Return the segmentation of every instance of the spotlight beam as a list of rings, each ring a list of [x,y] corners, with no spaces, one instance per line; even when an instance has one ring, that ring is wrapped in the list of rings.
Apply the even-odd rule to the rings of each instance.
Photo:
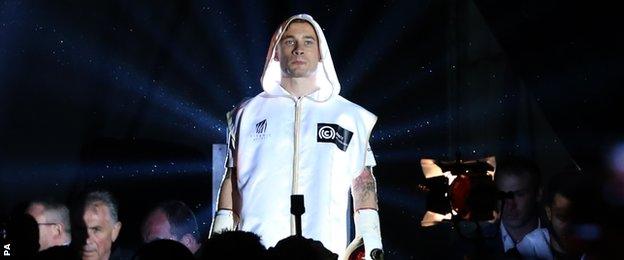
[[[189,120],[203,129],[208,131],[201,135],[201,139],[206,139],[206,135],[211,135],[222,136],[225,132],[225,125],[224,121],[217,118],[191,102],[187,101],[168,91],[171,88],[161,85],[158,89],[158,93],[146,90],[153,88],[156,83],[152,82],[140,72],[136,71],[132,68],[121,67],[125,63],[108,56],[106,61],[93,62],[89,59],[85,59],[83,56],[72,54],[77,53],[83,54],[88,53],[100,53],[87,48],[74,52],[68,57],[72,63],[78,64],[77,68],[86,70],[86,75],[95,75],[111,82],[112,86],[125,90],[139,98],[151,100],[150,104],[154,104],[163,109],[179,117]],[[191,134],[196,135],[195,131],[182,130]]]
[[[427,10],[428,1],[418,2],[418,7],[407,6],[402,6],[402,2],[398,4],[390,6],[383,14],[378,22],[374,23],[374,25],[365,41],[359,43],[354,55],[349,60],[355,61],[352,64],[362,64],[348,66],[345,75],[346,75],[346,81],[350,83],[343,87],[345,96],[349,96],[355,87],[359,85],[365,73],[372,71],[382,58],[391,48],[391,44],[395,42],[391,39],[398,39],[400,35],[405,32],[401,27],[395,28],[388,28],[386,24],[394,25],[413,24],[412,20],[424,16],[423,12]],[[415,10],[408,15],[405,14],[406,10]],[[415,2],[407,2],[413,4]]]
[[[250,80],[249,76],[244,74],[244,69],[241,69],[241,64],[245,65],[248,59],[241,54],[244,49],[242,46],[243,41],[232,36],[235,30],[236,29],[223,22],[226,21],[233,21],[232,17],[228,17],[226,12],[222,12],[222,7],[217,5],[217,7],[212,9],[220,15],[204,15],[196,10],[202,10],[202,6],[197,2],[193,1],[193,7],[191,10],[195,16],[199,17],[199,26],[208,34],[212,37],[214,37],[223,51],[219,52],[222,57],[220,57],[227,67],[231,68],[234,75],[230,75],[236,83],[236,87],[240,88],[240,93],[246,93],[256,85],[251,82],[257,82]],[[218,5],[218,2],[213,3]]]
[[[236,103],[232,96],[226,94],[226,91],[218,91],[217,84],[214,79],[210,77],[211,73],[199,69],[188,62],[196,59],[190,54],[185,52],[184,49],[176,45],[177,33],[181,24],[182,20],[176,21],[173,28],[171,28],[169,35],[165,36],[153,27],[143,22],[146,19],[140,19],[133,21],[139,28],[138,32],[148,32],[151,42],[155,42],[157,46],[167,51],[172,59],[173,64],[172,68],[182,68],[177,70],[187,75],[180,75],[180,78],[192,79],[198,85],[203,87],[201,89],[209,92],[204,96],[210,99],[209,104],[216,104],[215,107],[227,107]],[[139,14],[137,10],[141,9],[128,7],[133,11],[133,16],[141,17],[146,15]],[[158,75],[153,76],[158,80]]]

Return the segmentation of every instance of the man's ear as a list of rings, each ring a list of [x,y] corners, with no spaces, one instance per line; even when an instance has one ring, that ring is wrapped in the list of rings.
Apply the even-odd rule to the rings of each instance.
[[[118,236],[122,226],[122,223],[120,222],[116,222],[113,227],[112,234],[111,238],[113,242],[117,239]]]
[[[60,237],[61,236],[63,232],[63,228],[62,224],[55,224],[53,227],[54,232],[54,236],[56,237]]]

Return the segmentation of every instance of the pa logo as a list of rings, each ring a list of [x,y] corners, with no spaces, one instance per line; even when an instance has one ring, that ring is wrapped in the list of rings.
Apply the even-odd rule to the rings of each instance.
[[[3,256],[11,256],[11,244],[9,243],[5,244],[3,244]]]

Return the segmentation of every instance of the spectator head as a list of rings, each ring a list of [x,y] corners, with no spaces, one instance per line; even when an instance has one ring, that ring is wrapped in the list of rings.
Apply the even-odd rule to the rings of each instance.
[[[268,253],[268,258],[277,260],[298,259],[321,260],[334,260],[338,258],[338,255],[324,247],[322,243],[319,241],[298,236],[291,236],[282,240],[281,240],[273,247],[269,248]]]
[[[142,231],[143,241],[146,243],[159,239],[168,239],[176,241],[184,245],[194,254],[200,247],[198,225],[195,216],[192,211],[187,205],[180,201],[166,201],[161,203],[149,213],[143,224]]]
[[[54,246],[49,248],[38,253],[34,259],[37,260],[60,259],[67,260],[76,260],[80,259],[79,251],[73,249],[73,247],[67,246]]]
[[[39,246],[39,233],[36,220],[29,214],[20,213],[11,217],[6,229],[6,241],[10,242],[11,255],[15,256],[19,259],[30,259],[38,252]]]
[[[579,255],[586,252],[587,248],[593,237],[587,237],[588,234],[592,234],[591,230],[596,231],[597,225],[599,218],[604,217],[605,212],[602,198],[596,180],[588,176],[578,172],[564,172],[554,176],[548,184],[545,202],[545,211],[551,226],[551,244],[552,248],[561,253],[572,255]]]
[[[495,182],[499,191],[506,193],[506,197],[503,202],[502,214],[501,218],[503,223],[506,227],[519,229],[535,221],[538,216],[538,203],[541,195],[540,182],[540,173],[535,163],[529,160],[518,158],[503,159],[498,161],[495,177]]]
[[[210,239],[204,242],[199,254],[201,259],[265,259],[266,249],[260,241],[260,237],[252,232],[240,231],[227,231],[222,233],[213,235]]]
[[[141,247],[136,253],[133,258],[133,260],[153,260],[166,259],[187,260],[191,260],[195,259],[193,255],[188,248],[176,241],[171,240],[167,239],[157,239],[146,244]]]
[[[86,197],[84,205],[83,221],[87,230],[87,238],[82,250],[82,259],[104,260],[109,259],[113,242],[117,239],[121,228],[121,222],[118,221],[118,208],[116,203],[110,193],[103,191],[90,192]]]
[[[54,246],[67,245],[71,242],[71,228],[69,212],[68,208],[63,204],[47,200],[37,200],[32,202],[31,202],[26,210],[26,213],[32,216],[37,222],[39,231],[39,252]]]

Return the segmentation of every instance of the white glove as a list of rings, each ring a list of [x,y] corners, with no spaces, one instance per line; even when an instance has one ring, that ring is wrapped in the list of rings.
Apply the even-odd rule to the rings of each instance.
[[[210,233],[211,235],[214,234],[219,234],[225,231],[229,231],[234,229],[234,224],[233,211],[231,210],[225,209],[221,209],[217,211],[213,220],[212,229]]]
[[[381,238],[379,220],[379,216],[377,211],[372,209],[362,209],[358,211],[359,215],[356,221],[356,227],[363,239],[364,244],[365,254],[366,260],[372,260],[371,252],[375,249],[383,250]]]

